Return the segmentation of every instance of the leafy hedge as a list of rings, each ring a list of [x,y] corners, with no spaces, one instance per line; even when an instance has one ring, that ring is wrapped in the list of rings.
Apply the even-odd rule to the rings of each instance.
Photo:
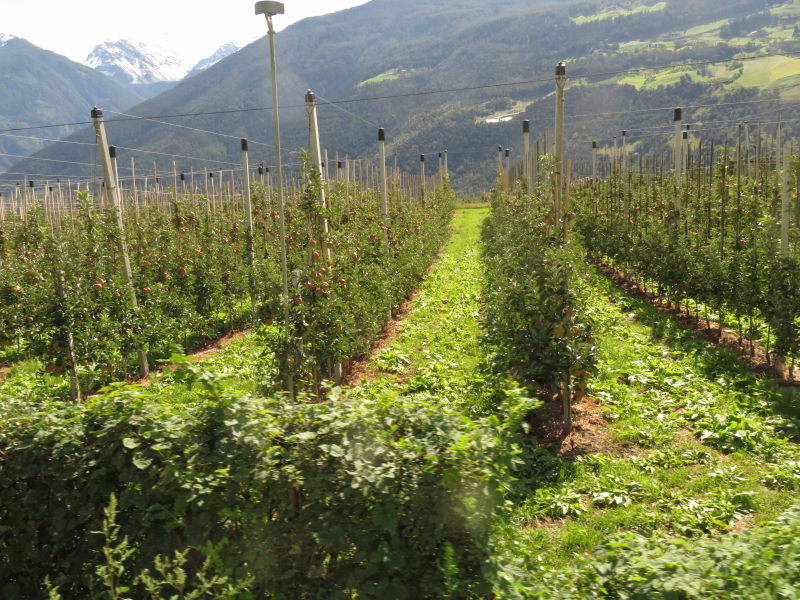
[[[65,599],[101,597],[88,584],[102,563],[104,510],[113,494],[117,500],[119,536],[137,550],[126,559],[123,576],[151,566],[155,556],[188,550],[189,575],[201,567],[202,557],[195,548],[224,545],[220,569],[237,582],[253,578],[249,593],[256,598],[467,598],[489,592],[492,573],[490,528],[518,460],[517,431],[532,402],[510,393],[499,417],[476,420],[421,396],[407,396],[375,386],[326,404],[287,404],[275,398],[243,397],[226,377],[187,366],[175,375],[177,383],[163,390],[120,386],[83,404],[18,400],[4,405],[0,457],[0,596],[12,600],[44,597],[43,583],[47,577]],[[132,597],[145,597],[135,586]]]
[[[583,260],[568,236],[566,243],[556,231],[566,223],[552,224],[549,203],[540,195],[515,195],[495,191],[492,200],[492,211],[484,227],[483,236],[486,271],[486,327],[489,342],[498,349],[497,360],[500,366],[511,371],[515,378],[555,389],[565,374],[569,373],[579,390],[583,389],[594,361],[594,348],[588,320],[583,313],[580,291],[573,284],[576,266]]]

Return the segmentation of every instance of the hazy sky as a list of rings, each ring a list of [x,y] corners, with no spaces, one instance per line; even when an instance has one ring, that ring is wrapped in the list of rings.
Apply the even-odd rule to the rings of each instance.
[[[181,58],[192,63],[213,53],[219,46],[231,41],[244,45],[266,34],[266,23],[263,16],[255,17],[253,0],[0,0],[0,32],[24,38],[38,46],[64,55],[81,63],[96,44],[107,40],[129,39],[173,50]],[[326,14],[364,3],[368,0],[285,0],[285,14],[274,18],[276,29],[281,29],[295,21],[311,16]]]

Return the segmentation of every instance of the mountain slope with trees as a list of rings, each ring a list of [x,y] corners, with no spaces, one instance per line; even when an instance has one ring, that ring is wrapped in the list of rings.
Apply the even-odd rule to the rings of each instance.
[[[566,59],[571,83],[567,93],[567,116],[601,112],[624,113],[614,118],[568,120],[569,149],[577,159],[588,156],[588,139],[603,139],[619,129],[671,124],[671,107],[686,103],[724,105],[684,114],[686,120],[731,118],[728,102],[762,100],[767,110],[778,105],[779,96],[791,102],[791,80],[780,80],[790,88],[745,85],[759,79],[747,74],[759,61],[737,62],[742,56],[797,52],[798,42],[785,34],[797,2],[670,0],[642,10],[643,2],[608,3],[587,1],[535,2],[516,0],[491,6],[472,0],[458,0],[439,7],[415,0],[375,0],[363,6],[298,22],[277,35],[281,119],[288,164],[296,162],[291,152],[307,145],[307,127],[303,100],[306,89],[314,89],[321,103],[319,114],[323,147],[353,157],[374,157],[377,126],[386,127],[390,151],[405,169],[415,169],[419,154],[449,150],[451,170],[470,188],[486,185],[485,176],[470,176],[495,159],[497,145],[520,149],[520,118],[531,118],[536,136],[552,124],[553,66]],[[185,126],[264,142],[254,148],[252,160],[272,162],[268,48],[263,38],[171,90],[128,111]],[[178,159],[178,168],[202,167],[205,159],[238,163],[238,141],[144,120],[109,124],[111,143],[204,160]],[[676,71],[661,86],[655,77],[647,84],[626,78],[634,75],[583,77],[592,74],[713,60],[711,75],[702,76],[701,67]],[[768,21],[781,30],[756,38],[731,38],[722,28],[766,11],[775,16]],[[87,147],[84,157],[72,147],[60,145],[37,157],[90,163],[95,158]],[[666,139],[641,139],[640,151],[654,150]],[[485,123],[487,117],[517,113],[511,122]],[[753,105],[746,104],[732,114],[746,116],[754,113]],[[14,170],[36,170],[37,161],[27,161]],[[664,112],[640,113],[631,111],[664,106]],[[329,105],[326,100],[348,99],[347,103]],[[159,160],[171,168],[172,159],[162,156]],[[203,113],[189,118],[168,116]],[[91,139],[86,132],[74,140]],[[64,164],[64,174],[75,167]]]
[[[88,112],[92,105],[105,106],[115,110],[123,110],[140,102],[141,97],[100,73],[57,54],[38,47],[20,38],[5,36],[5,42],[0,43],[0,79],[3,83],[3,92],[0,96],[0,130],[17,129],[44,124],[61,124],[87,121]],[[11,137],[0,135],[0,171],[19,161],[19,156],[29,155],[48,143],[22,137]],[[5,132],[20,135],[58,139],[75,131],[77,126],[67,126],[31,131]],[[31,174],[41,172],[42,167],[40,162],[38,168],[28,170]]]

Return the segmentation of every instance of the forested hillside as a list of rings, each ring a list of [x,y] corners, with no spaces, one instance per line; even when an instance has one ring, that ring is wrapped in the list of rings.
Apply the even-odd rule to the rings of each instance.
[[[375,151],[375,128],[387,128],[390,154],[398,154],[401,167],[414,168],[419,154],[449,150],[450,166],[465,187],[485,186],[487,169],[477,169],[494,161],[497,144],[519,150],[519,119],[530,118],[536,131],[552,125],[553,65],[566,59],[570,81],[567,96],[569,150],[575,158],[587,157],[590,139],[606,140],[623,128],[632,132],[629,140],[648,152],[666,143],[666,137],[636,135],[636,129],[672,124],[670,107],[708,105],[685,112],[684,121],[697,124],[731,119],[776,120],[779,101],[790,104],[800,98],[795,30],[800,5],[760,0],[637,2],[529,2],[520,0],[491,5],[465,0],[435,6],[417,1],[377,0],[356,8],[299,22],[277,35],[282,127],[287,153],[306,145],[307,129],[303,98],[307,88],[319,94],[322,144],[331,151],[356,157],[372,157]],[[271,143],[268,47],[263,38],[192,79],[128,112],[145,116],[171,116],[160,121]],[[112,143],[207,160],[237,161],[237,142],[144,120],[109,125]],[[94,162],[90,147],[77,159],[76,146],[48,149],[40,158]],[[14,170],[37,172],[37,161],[27,161]],[[52,164],[50,172],[68,173],[76,166]],[[705,64],[650,70],[644,68],[699,62]],[[260,145],[261,159],[270,161],[270,147]],[[181,158],[179,168],[188,168],[190,160]],[[92,142],[90,133],[73,139]],[[171,168],[172,158],[157,158]],[[664,111],[636,112],[661,106]],[[501,116],[511,120],[486,123]]]
[[[0,35],[0,80],[3,84],[0,100],[0,129],[16,129],[44,124],[67,124],[85,120],[88,113],[86,107],[91,103],[106,105],[113,110],[121,110],[140,102],[142,98],[126,88],[91,69],[52,52],[40,48],[23,39]],[[0,171],[48,144],[28,138],[6,136],[0,137]],[[38,137],[58,139],[76,130],[75,126],[67,126],[38,131]],[[34,173],[42,172],[42,163],[37,167],[25,172]],[[31,132],[18,131],[9,133],[24,136]]]

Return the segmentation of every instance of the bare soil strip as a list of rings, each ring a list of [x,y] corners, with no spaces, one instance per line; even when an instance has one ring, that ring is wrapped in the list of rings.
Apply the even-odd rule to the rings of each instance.
[[[531,424],[531,434],[539,445],[558,457],[569,460],[588,454],[602,454],[618,457],[629,456],[638,453],[636,447],[629,442],[620,443],[614,440],[609,422],[604,416],[602,406],[598,400],[587,395],[578,401],[572,403],[572,431],[568,434],[564,432],[561,400],[555,395],[537,411]]]

